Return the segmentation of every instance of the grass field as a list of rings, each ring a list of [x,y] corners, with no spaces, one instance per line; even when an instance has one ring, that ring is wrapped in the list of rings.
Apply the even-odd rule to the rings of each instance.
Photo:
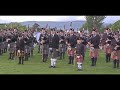
[[[112,60],[110,63],[106,63],[105,60],[105,55],[101,50],[100,52],[96,67],[91,67],[91,62],[88,54],[89,52],[88,50],[86,53],[85,60],[83,66],[83,71],[77,71],[77,66],[76,66],[69,64],[68,63],[68,59],[67,54],[64,60],[58,60],[57,63],[57,68],[49,68],[50,64],[50,60],[49,60],[45,63],[43,63],[41,57],[37,52],[37,48],[35,48],[34,52],[34,56],[30,58],[29,59],[28,61],[24,61],[24,65],[18,65],[18,59],[14,60],[8,60],[8,53],[6,53],[1,56],[0,57],[0,74],[120,74],[120,69],[113,68],[113,65]]]

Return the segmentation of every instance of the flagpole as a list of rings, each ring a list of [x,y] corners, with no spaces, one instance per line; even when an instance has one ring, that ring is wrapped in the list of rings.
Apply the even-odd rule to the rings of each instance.
[[[70,28],[72,28],[72,21],[70,24]]]
[[[65,24],[64,26],[64,31],[65,29]]]

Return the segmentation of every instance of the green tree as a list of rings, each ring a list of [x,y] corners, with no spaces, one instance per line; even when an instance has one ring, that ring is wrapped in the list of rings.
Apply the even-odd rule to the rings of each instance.
[[[103,16],[86,16],[85,19],[86,17],[86,22],[83,26],[84,28],[88,28],[88,30],[92,31],[94,28],[98,30],[100,30],[103,24],[103,20],[107,17]]]
[[[118,30],[119,29],[120,31],[120,20],[116,21],[113,25],[112,23],[111,28],[113,30]]]

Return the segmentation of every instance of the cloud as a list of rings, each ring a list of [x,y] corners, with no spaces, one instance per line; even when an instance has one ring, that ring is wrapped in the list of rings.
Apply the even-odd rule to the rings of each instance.
[[[8,21],[12,22],[10,21],[14,22],[18,22],[29,21],[69,21],[80,20],[84,20],[84,16],[0,16],[1,21],[2,20]]]

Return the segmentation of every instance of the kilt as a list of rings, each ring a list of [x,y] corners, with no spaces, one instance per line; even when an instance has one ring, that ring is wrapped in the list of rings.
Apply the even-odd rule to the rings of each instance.
[[[59,52],[62,53],[66,51],[65,46],[65,44],[59,44]]]
[[[57,52],[56,48],[52,48],[52,52],[53,50],[52,54],[52,58],[57,58],[58,56],[58,50]]]
[[[8,43],[6,41],[5,43],[5,48],[7,48],[8,47]]]
[[[117,51],[118,60],[120,60],[120,50]]]
[[[29,46],[25,45],[24,52],[27,53],[28,53],[29,50]]]
[[[0,46],[1,49],[4,49],[4,42],[2,42]]]
[[[3,44],[3,47],[1,48],[5,49],[5,42],[1,43]]]
[[[0,43],[0,49],[2,49],[2,43]]]
[[[94,57],[98,57],[98,49],[91,50],[90,48],[90,53],[89,54],[91,58]]]
[[[24,57],[24,51],[21,51],[17,53],[17,56],[20,57]]]
[[[116,60],[114,59],[118,59],[117,52],[115,51],[114,50],[111,54],[111,59]]]
[[[44,44],[43,47],[43,54],[48,54],[49,52],[49,45],[48,44]]]
[[[78,54],[76,57],[76,62],[81,62],[82,64],[83,60],[83,56],[81,54],[78,58]]]
[[[10,45],[9,52],[12,53],[16,52],[17,48],[16,47],[16,43],[11,43]]]

